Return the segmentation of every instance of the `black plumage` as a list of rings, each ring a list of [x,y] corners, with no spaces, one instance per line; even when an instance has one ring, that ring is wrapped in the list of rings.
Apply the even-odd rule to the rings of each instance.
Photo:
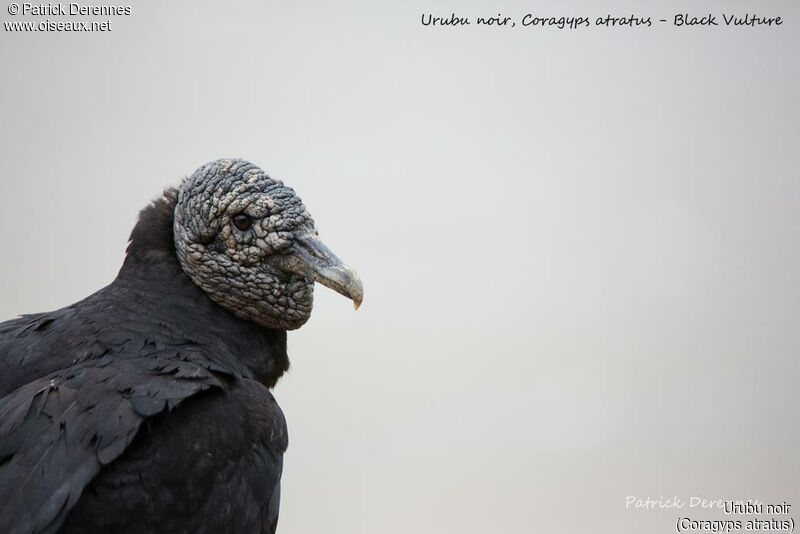
[[[278,515],[282,456],[288,445],[285,419],[269,390],[289,367],[285,330],[242,319],[235,309],[217,303],[187,274],[176,253],[175,213],[179,192],[172,189],[142,212],[132,235],[123,266],[114,282],[86,299],[58,311],[25,316],[0,325],[0,523],[2,532],[275,532]],[[245,162],[225,160],[228,165],[213,171],[239,183],[257,168]],[[271,253],[270,258],[295,256],[291,246]],[[213,241],[202,245],[215,251]]]

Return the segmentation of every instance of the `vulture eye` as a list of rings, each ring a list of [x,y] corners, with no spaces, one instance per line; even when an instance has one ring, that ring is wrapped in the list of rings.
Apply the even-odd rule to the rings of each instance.
[[[232,218],[234,224],[240,231],[244,231],[248,230],[252,226],[252,222],[251,218],[247,215],[243,213],[239,213]]]

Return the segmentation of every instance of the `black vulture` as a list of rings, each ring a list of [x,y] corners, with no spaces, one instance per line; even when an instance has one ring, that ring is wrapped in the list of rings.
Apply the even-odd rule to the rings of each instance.
[[[54,312],[26,315],[0,325],[0,533],[58,532],[275,532],[278,516],[282,459],[288,443],[285,419],[269,390],[289,367],[285,333],[306,323],[312,308],[314,281],[331,288],[360,305],[364,292],[358,276],[321,243],[310,215],[294,191],[246,160],[232,159],[207,163],[140,213],[117,278],[109,285],[81,301]]]

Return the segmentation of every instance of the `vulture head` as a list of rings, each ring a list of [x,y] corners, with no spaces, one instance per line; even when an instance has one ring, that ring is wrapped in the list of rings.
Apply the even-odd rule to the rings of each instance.
[[[299,328],[308,320],[312,309],[314,282],[318,282],[351,299],[357,309],[363,299],[363,286],[357,274],[337,258],[320,240],[312,218],[293,190],[248,161],[223,159],[204,164],[183,182],[179,188],[174,214],[174,245],[182,269],[211,299],[240,318],[266,327],[289,330]]]

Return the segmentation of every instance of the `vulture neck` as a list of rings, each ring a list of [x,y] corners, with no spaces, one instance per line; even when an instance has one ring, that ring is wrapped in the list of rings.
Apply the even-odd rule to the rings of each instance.
[[[182,270],[176,257],[173,238],[173,213],[177,195],[174,189],[165,191],[164,196],[143,210],[132,232],[124,263],[112,286],[120,295],[120,302],[136,302],[139,309],[149,320],[157,324],[164,342],[190,343],[205,347],[209,363],[222,367],[233,375],[254,378],[271,388],[289,367],[286,345],[286,331],[266,328],[240,319],[212,301]]]

